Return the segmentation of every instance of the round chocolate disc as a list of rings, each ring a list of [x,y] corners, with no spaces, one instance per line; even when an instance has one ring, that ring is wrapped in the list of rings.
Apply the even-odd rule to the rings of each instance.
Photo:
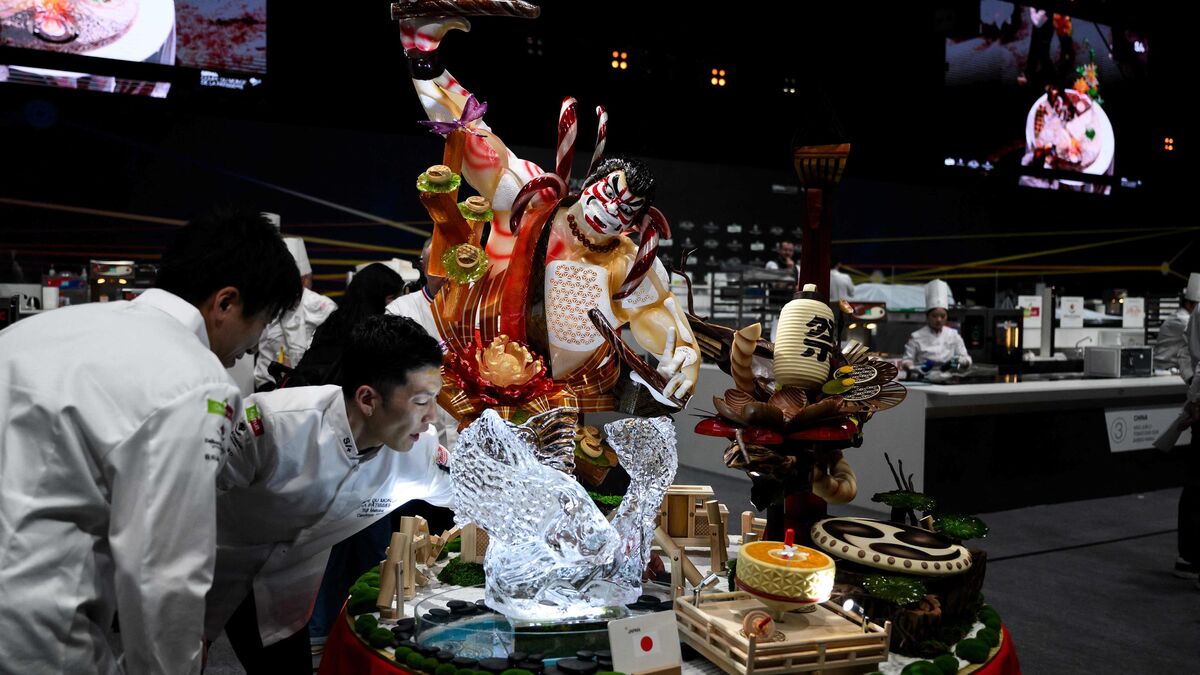
[[[821,520],[812,526],[811,535],[816,546],[836,557],[879,569],[929,576],[946,576],[960,573],[970,568],[972,562],[969,551],[964,547],[939,534],[904,524],[864,518],[839,517]]]

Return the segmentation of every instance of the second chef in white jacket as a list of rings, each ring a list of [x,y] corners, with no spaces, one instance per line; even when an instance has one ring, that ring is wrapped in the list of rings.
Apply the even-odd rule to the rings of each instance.
[[[287,673],[312,671],[306,627],[331,547],[413,498],[447,506],[453,497],[448,473],[437,466],[439,447],[431,423],[436,415],[442,353],[437,342],[409,318],[369,315],[351,331],[342,358],[342,386],[299,387],[257,394],[246,399],[246,413],[233,438],[235,447],[218,478],[218,540],[216,573],[207,604],[206,635],[211,641],[224,629],[247,672]]]
[[[965,370],[971,366],[972,360],[958,331],[945,325],[948,315],[950,292],[949,286],[943,280],[933,280],[925,287],[927,325],[913,332],[905,346],[903,364],[905,368],[914,368],[939,367],[956,364],[958,369]]]

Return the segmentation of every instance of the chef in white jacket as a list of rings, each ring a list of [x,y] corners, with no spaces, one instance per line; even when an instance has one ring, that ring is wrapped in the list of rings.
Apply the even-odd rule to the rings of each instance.
[[[186,674],[200,671],[204,598],[212,580],[215,546],[215,476],[242,401],[224,369],[254,346],[266,322],[299,301],[300,284],[296,268],[277,233],[258,214],[226,214],[185,225],[163,255],[157,287],[133,300],[70,306],[21,321],[0,333],[0,671],[32,674],[69,673]],[[119,616],[120,633],[113,634],[114,614]]]
[[[1192,379],[1193,363],[1189,353],[1187,330],[1192,314],[1200,302],[1200,273],[1192,273],[1183,292],[1179,308],[1161,324],[1153,351],[1154,368],[1165,370],[1177,370],[1186,382]]]
[[[235,447],[218,478],[218,548],[215,580],[207,601],[206,634],[211,641],[224,627],[243,666],[250,673],[310,673],[312,669],[306,625],[323,576],[330,548],[410,500],[420,499],[447,506],[453,497],[448,472],[438,467],[439,445],[431,423],[436,415],[442,353],[439,344],[410,319],[376,314],[366,318],[352,330],[342,356],[342,385],[289,388],[254,395],[246,399],[246,413],[233,437]]]
[[[254,376],[256,389],[274,388],[275,380],[268,371],[269,364],[280,361],[286,366],[294,368],[301,360],[311,344],[316,330],[338,308],[334,301],[311,290],[313,279],[311,266],[303,239],[296,237],[285,237],[284,241],[292,255],[300,272],[304,289],[300,304],[268,325],[259,342],[258,355],[255,361]]]
[[[925,286],[927,325],[912,333],[905,346],[902,365],[907,369],[929,365],[936,367],[957,363],[958,368],[964,370],[970,367],[972,360],[958,331],[945,325],[948,315],[950,292],[948,284],[941,280],[933,280]]]

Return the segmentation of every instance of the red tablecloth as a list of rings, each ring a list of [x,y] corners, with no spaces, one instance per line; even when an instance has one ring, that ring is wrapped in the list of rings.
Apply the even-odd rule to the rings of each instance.
[[[345,614],[345,606],[335,622],[326,643],[319,670],[319,675],[395,675],[408,674],[407,670],[401,668],[392,660],[363,642],[353,633]]]
[[[408,675],[409,671],[400,667],[392,660],[363,642],[354,634],[345,615],[345,607],[335,622],[326,644],[318,675]],[[1002,640],[998,653],[972,673],[975,675],[1021,675],[1020,667],[1010,634],[1006,627],[1002,633]]]

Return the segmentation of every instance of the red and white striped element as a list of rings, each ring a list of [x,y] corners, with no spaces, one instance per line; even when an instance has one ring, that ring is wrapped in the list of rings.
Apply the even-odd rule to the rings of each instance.
[[[596,113],[598,118],[597,137],[593,154],[587,171],[587,175],[591,174],[602,160],[607,134],[608,115],[606,109],[602,106],[597,106]]]
[[[576,110],[576,100],[572,97],[565,97],[560,112],[558,128],[558,139],[555,174],[562,178],[564,182],[569,182],[574,153],[574,147],[578,129],[578,124]]]
[[[401,41],[405,51],[414,49],[424,52],[436,51],[447,32],[454,29],[470,31],[470,23],[463,18],[453,17],[434,20],[424,19],[409,19],[400,21]]]

